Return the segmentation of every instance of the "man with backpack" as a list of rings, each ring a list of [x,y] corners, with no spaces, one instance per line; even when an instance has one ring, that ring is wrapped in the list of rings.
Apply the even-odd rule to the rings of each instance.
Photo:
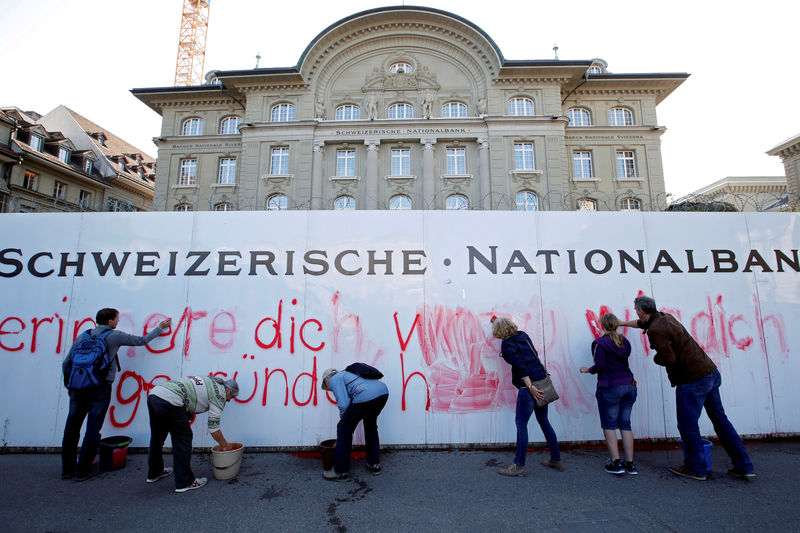
[[[97,453],[100,437],[100,433],[111,398],[112,385],[120,366],[117,354],[120,346],[142,346],[159,336],[171,326],[171,318],[161,321],[156,328],[144,336],[137,336],[115,330],[119,322],[119,312],[112,308],[103,308],[96,313],[96,327],[83,332],[75,341],[62,364],[64,383],[69,392],[70,402],[62,443],[62,480],[75,476],[76,481],[83,481],[96,473],[92,468],[92,463]],[[76,451],[84,418],[88,420],[79,455]]]
[[[387,402],[388,390],[385,384],[379,380],[384,376],[376,369],[363,363],[355,363],[340,372],[333,368],[328,369],[323,373],[321,388],[333,392],[340,414],[340,420],[337,426],[337,433],[334,468],[323,472],[324,479],[335,481],[348,481],[352,441],[352,436],[359,422],[363,420],[366,451],[366,467],[372,474],[379,475],[382,471],[379,454],[379,437],[377,425],[377,418]]]

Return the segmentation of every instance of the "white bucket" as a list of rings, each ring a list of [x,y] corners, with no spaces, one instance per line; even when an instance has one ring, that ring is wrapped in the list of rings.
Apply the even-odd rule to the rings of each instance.
[[[219,451],[219,445],[212,448],[210,460],[213,468],[213,473],[216,480],[228,480],[237,476],[240,468],[244,449],[242,443],[231,443],[235,448],[227,451]]]

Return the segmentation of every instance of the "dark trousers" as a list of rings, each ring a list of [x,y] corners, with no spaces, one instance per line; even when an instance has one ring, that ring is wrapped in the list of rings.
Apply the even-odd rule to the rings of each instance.
[[[349,472],[352,443],[352,436],[359,422],[363,420],[366,452],[366,461],[370,464],[376,464],[380,463],[379,451],[380,445],[377,424],[377,418],[387,402],[388,394],[384,394],[367,402],[350,404],[337,425],[337,436],[335,452],[335,460],[334,471],[341,474]]]
[[[156,396],[149,395],[147,400],[151,433],[148,461],[148,478],[153,479],[161,475],[164,469],[162,450],[168,433],[172,439],[174,475],[176,488],[183,488],[193,484],[195,477],[191,468],[191,461],[193,434],[187,412],[183,406],[175,406]]]
[[[62,443],[62,474],[71,475],[75,473],[84,475],[90,472],[92,462],[96,456],[100,439],[100,433],[111,398],[111,384],[105,384],[87,389],[73,390],[69,392],[70,399],[69,410],[65,426]],[[87,422],[86,429],[80,450],[80,454],[77,453],[77,447],[80,436],[80,430],[85,418]]]
[[[754,468],[738,434],[724,412],[719,391],[722,381],[720,372],[716,370],[707,376],[697,381],[676,387],[676,406],[678,427],[686,454],[685,465],[691,470],[697,473],[705,473],[707,468],[704,449],[698,423],[703,408],[712,423],[720,442],[731,459],[734,467],[742,472],[752,472]]]
[[[517,441],[516,452],[514,462],[520,466],[525,466],[528,442],[528,431],[527,427],[531,414],[535,413],[536,419],[544,435],[550,449],[551,460],[556,461],[560,461],[560,451],[557,436],[548,419],[548,405],[540,407],[537,406],[534,398],[531,394],[528,389],[523,387],[518,390],[518,396],[516,406],[515,422],[517,429]]]

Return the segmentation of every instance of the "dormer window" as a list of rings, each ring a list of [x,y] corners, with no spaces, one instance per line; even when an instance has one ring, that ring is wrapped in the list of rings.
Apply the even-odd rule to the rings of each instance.
[[[105,147],[106,146],[105,142],[106,138],[104,134],[102,133],[97,133],[96,136],[96,138],[98,142],[100,145]]]
[[[30,140],[29,144],[33,150],[40,152],[42,151],[43,143],[44,139],[41,136],[31,133]]]
[[[90,159],[86,159],[84,163],[84,172],[88,174],[91,174],[93,169],[93,163]]]
[[[63,147],[59,147],[58,157],[60,161],[61,161],[66,164],[69,164],[70,162],[71,153],[69,149]]]

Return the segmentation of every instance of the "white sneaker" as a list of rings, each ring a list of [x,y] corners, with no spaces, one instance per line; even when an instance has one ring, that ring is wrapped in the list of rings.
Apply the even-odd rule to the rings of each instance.
[[[157,476],[153,478],[148,478],[146,479],[146,483],[154,483],[161,479],[170,475],[173,473],[173,467],[165,467],[162,473]]]
[[[207,478],[203,477],[199,477],[201,478],[196,478],[192,484],[188,486],[183,488],[175,489],[175,493],[182,493],[191,490],[200,488],[204,486],[207,482]]]

